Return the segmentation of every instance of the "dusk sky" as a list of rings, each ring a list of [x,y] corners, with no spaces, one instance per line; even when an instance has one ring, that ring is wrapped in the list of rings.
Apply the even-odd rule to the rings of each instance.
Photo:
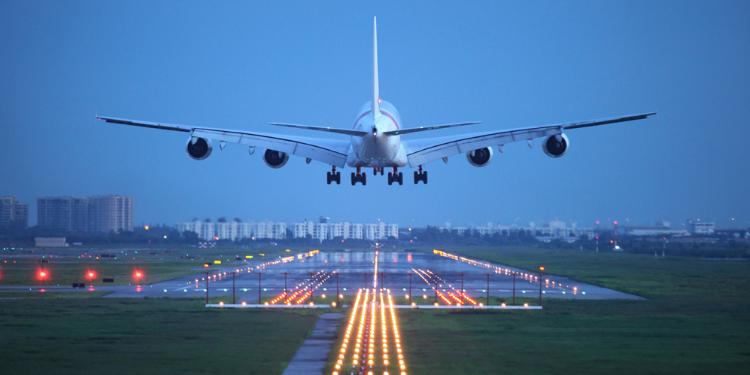
[[[31,224],[35,223],[37,197],[51,195],[94,195],[114,193],[134,196],[136,223],[174,223],[198,217],[294,221],[326,215],[335,220],[396,222],[403,225],[508,223],[561,219],[587,226],[596,219],[648,224],[665,218],[678,225],[689,217],[750,225],[748,146],[750,131],[750,1],[681,1],[389,2],[230,2],[122,1],[4,1],[0,3],[0,126],[2,131],[0,195],[11,194],[30,204]],[[397,106],[406,127],[469,120],[483,121],[471,131],[494,130],[654,111],[659,115],[646,121],[570,131],[571,149],[564,158],[552,159],[543,154],[538,140],[530,150],[524,142],[506,146],[486,168],[471,167],[462,155],[425,165],[430,174],[429,185],[412,185],[411,170],[404,171],[404,186],[388,186],[385,177],[368,175],[368,186],[349,185],[350,168],[342,171],[342,185],[325,185],[326,165],[292,157],[286,167],[276,170],[264,165],[261,151],[250,157],[245,146],[231,145],[202,162],[190,159],[185,152],[186,134],[105,124],[94,119],[99,114],[147,120],[313,136],[310,132],[273,128],[265,123],[279,121],[350,128],[359,107],[371,97],[371,21],[378,16],[381,96]],[[433,137],[467,130],[429,133]]]

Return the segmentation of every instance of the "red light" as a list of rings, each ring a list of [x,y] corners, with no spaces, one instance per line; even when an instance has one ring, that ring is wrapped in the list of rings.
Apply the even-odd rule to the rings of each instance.
[[[137,282],[141,281],[145,276],[144,272],[141,270],[137,269],[133,271],[133,279]]]
[[[87,270],[85,273],[85,277],[88,281],[92,281],[96,279],[97,278],[97,274],[96,271],[92,270]]]
[[[38,270],[37,271],[37,280],[40,281],[45,281],[49,279],[50,275],[49,271],[45,269],[40,269]]]

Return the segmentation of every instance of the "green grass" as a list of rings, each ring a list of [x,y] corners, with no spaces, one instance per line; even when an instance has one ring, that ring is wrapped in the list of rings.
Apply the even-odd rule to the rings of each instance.
[[[165,374],[234,373],[268,374],[281,373],[316,321],[318,312],[310,310],[278,311],[204,309],[199,300],[66,298],[57,293],[57,297],[11,301],[0,301],[0,361],[2,374],[78,374],[85,373],[122,374]]]
[[[88,269],[95,270],[98,276],[94,284],[101,284],[102,277],[114,278],[114,284],[122,285],[132,283],[132,273],[136,268],[142,270],[146,276],[144,282],[148,284],[170,279],[194,272],[202,263],[185,260],[169,260],[165,261],[149,260],[136,261],[128,260],[81,260],[74,258],[54,259],[46,264],[41,264],[35,260],[24,259],[0,265],[0,286],[7,285],[42,285],[36,278],[36,271],[42,267],[50,273],[50,279],[45,281],[44,285],[69,285],[75,282],[85,282],[84,275]]]
[[[176,248],[135,250],[131,248],[125,250],[114,247],[89,250],[89,253],[107,253],[116,254],[119,258],[77,258],[80,251],[55,249],[55,256],[48,257],[49,262],[44,264],[39,263],[41,256],[29,258],[27,253],[22,257],[14,253],[5,253],[0,256],[0,285],[41,285],[36,278],[36,271],[43,266],[50,274],[50,279],[44,283],[50,285],[69,285],[75,282],[85,282],[84,275],[89,268],[95,270],[98,275],[96,284],[101,284],[101,277],[115,278],[114,284],[131,284],[133,271],[137,268],[143,270],[147,276],[143,283],[150,284],[182,276],[189,273],[203,272],[202,265],[215,259],[222,260],[222,267],[243,264],[235,260],[235,255],[243,259],[247,255],[253,255],[252,262],[261,262],[275,259],[280,256],[294,255],[310,250],[306,248],[293,248],[287,253],[287,248],[273,247],[266,249],[248,249],[227,247],[207,249],[194,249]],[[195,259],[185,259],[189,253]]]
[[[580,280],[635,293],[648,298],[643,301],[563,301],[546,299],[545,311],[467,312],[400,311],[405,348],[411,373],[422,374],[476,373],[545,374],[572,373],[586,374],[665,373],[745,373],[750,363],[750,263],[677,258],[660,259],[630,254],[599,254],[531,249],[505,249],[470,248],[445,250],[464,255],[532,269],[542,263],[550,273],[571,276]]]

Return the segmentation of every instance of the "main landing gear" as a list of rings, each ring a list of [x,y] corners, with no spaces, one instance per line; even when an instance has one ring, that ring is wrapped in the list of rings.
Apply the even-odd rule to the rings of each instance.
[[[397,167],[393,167],[393,172],[389,172],[388,175],[388,185],[392,185],[394,182],[398,182],[399,185],[403,185],[403,175],[401,172],[397,172]]]
[[[424,184],[428,184],[428,176],[427,171],[423,171],[422,166],[420,165],[417,172],[416,170],[414,173],[414,184],[418,184],[421,180]]]
[[[351,173],[351,185],[356,185],[357,181],[362,183],[362,185],[366,185],[366,173],[362,172],[361,171],[361,167],[357,167],[357,169],[356,173],[354,172]]]
[[[341,182],[341,173],[336,171],[336,167],[332,165],[332,170],[329,172],[327,172],[327,184],[331,184],[332,182],[336,182],[336,184],[340,184]]]

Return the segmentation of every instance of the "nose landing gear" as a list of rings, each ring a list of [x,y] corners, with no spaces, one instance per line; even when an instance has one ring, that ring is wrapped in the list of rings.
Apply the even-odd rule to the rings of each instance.
[[[417,172],[416,170],[414,173],[414,184],[418,184],[421,180],[424,184],[428,184],[428,176],[427,171],[423,171],[422,166],[420,165]]]
[[[403,175],[401,172],[397,172],[397,168],[393,166],[393,172],[389,172],[388,175],[388,185],[392,185],[394,182],[398,182],[399,185],[403,185]]]
[[[327,184],[331,184],[332,182],[336,182],[336,184],[340,184],[341,182],[341,173],[336,171],[336,167],[332,165],[332,170],[329,172],[327,172]]]
[[[362,185],[366,185],[366,173],[362,172],[360,167],[357,167],[357,169],[356,173],[354,172],[351,173],[351,185],[356,185],[357,181],[362,183]]]

